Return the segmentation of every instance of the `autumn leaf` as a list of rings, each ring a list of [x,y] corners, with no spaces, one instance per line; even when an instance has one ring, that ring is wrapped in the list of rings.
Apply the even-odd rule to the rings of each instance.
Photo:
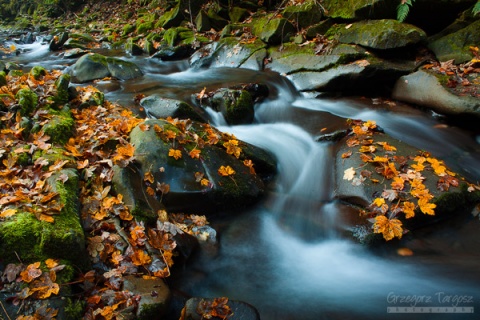
[[[415,204],[411,202],[407,201],[403,202],[403,211],[405,214],[405,218],[409,219],[410,218],[414,217],[415,213]]]
[[[10,217],[16,214],[17,213],[17,209],[9,208],[11,209],[7,209],[3,210],[1,214],[0,215],[1,218],[5,218]]]
[[[222,166],[218,169],[218,173],[222,176],[225,177],[230,176],[235,174],[235,170],[231,169],[233,168],[229,166]]]
[[[204,178],[200,181],[201,186],[205,186],[206,187],[210,186],[210,181],[208,179]]]
[[[169,149],[168,157],[169,156],[175,158],[175,160],[177,160],[181,158],[182,156],[182,154],[180,150],[176,149]]]
[[[35,279],[41,276],[42,272],[39,268],[41,263],[40,262],[36,262],[27,266],[27,268],[19,274],[21,278],[24,282],[28,283],[32,282]]]
[[[355,169],[352,167],[349,168],[344,171],[344,175],[343,178],[344,180],[348,180],[349,181],[353,179],[355,174]]]
[[[404,189],[404,179],[398,176],[396,177],[394,177],[392,182],[391,185],[392,189],[400,191]]]
[[[342,153],[341,158],[343,159],[348,158],[352,155],[352,151],[350,151]]]
[[[418,202],[419,207],[422,213],[429,215],[435,215],[434,209],[436,208],[436,205],[427,201],[429,200],[425,198],[421,198]]]
[[[154,177],[152,173],[150,172],[146,172],[144,175],[144,181],[147,182],[151,183],[152,185],[154,182]]]
[[[47,268],[51,269],[57,266],[58,266],[58,260],[56,259],[48,259],[44,261],[46,262],[45,263],[47,267]]]
[[[238,159],[242,151],[240,147],[238,147],[238,140],[237,140],[232,139],[227,142],[226,141],[223,145],[226,149],[227,154],[231,154],[235,156]]]
[[[143,250],[135,250],[131,257],[132,261],[133,264],[137,266],[147,265],[151,263],[151,257]]]
[[[189,152],[189,156],[193,159],[199,159],[200,157],[201,150],[195,148],[193,149]]]
[[[388,241],[393,239],[394,237],[401,238],[403,233],[402,224],[401,220],[395,219],[389,219],[382,215],[375,217],[375,222],[373,226],[374,233],[380,233],[383,235],[384,239]]]
[[[251,174],[255,175],[256,173],[254,168],[253,167],[254,164],[253,164],[252,160],[247,159],[243,161],[243,164],[249,168],[249,170],[250,174]]]
[[[359,150],[361,152],[366,153],[370,152],[368,153],[374,153],[376,151],[376,147],[372,145],[367,145],[369,146],[361,146]]]
[[[374,198],[373,204],[377,206],[377,207],[381,207],[384,203],[385,205],[385,199],[383,198],[376,198],[375,200]]]

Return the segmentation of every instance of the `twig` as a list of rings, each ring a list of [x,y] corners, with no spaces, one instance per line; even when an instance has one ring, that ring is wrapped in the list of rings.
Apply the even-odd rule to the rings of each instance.
[[[0,299],[0,304],[5,314],[8,319],[8,320],[12,320],[6,310],[1,300]]]

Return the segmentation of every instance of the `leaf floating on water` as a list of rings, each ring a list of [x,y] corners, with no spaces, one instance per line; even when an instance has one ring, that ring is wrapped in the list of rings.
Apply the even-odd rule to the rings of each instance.
[[[413,251],[411,249],[407,248],[403,247],[405,248],[400,248],[397,250],[397,254],[401,256],[411,256],[413,255]]]

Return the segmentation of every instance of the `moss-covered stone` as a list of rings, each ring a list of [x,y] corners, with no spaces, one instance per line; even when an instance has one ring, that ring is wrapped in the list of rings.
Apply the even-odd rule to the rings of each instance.
[[[53,115],[45,125],[44,123],[43,129],[44,133],[51,137],[51,141],[54,143],[62,144],[66,143],[73,133],[74,120],[70,110],[68,108],[64,108],[67,109],[58,112],[50,111]]]
[[[223,89],[215,94],[212,99],[212,106],[223,114],[227,123],[232,125],[243,124],[247,124],[252,122],[254,117],[254,105],[253,100],[249,92],[244,90],[237,90]]]
[[[74,264],[78,267],[83,268],[88,264],[85,254],[85,243],[83,230],[81,226],[78,214],[78,175],[74,169],[64,169],[50,177],[47,182],[59,196],[58,200],[63,206],[60,213],[54,215],[55,221],[51,223],[38,220],[33,214],[25,212],[18,213],[8,220],[0,224],[0,255],[4,263],[17,262],[19,256],[25,264],[37,261],[43,261],[49,258],[64,259]],[[68,175],[68,179],[65,183],[56,180],[62,174]]]
[[[154,22],[152,21],[147,21],[136,25],[136,32],[139,34],[143,34],[147,33],[154,28]]]
[[[134,39],[132,38],[128,38],[126,42],[125,47],[126,51],[132,55],[139,55],[143,54],[143,51],[141,47],[137,44],[136,44]]]
[[[68,163],[63,167],[68,168],[75,168],[76,166],[76,162],[74,158],[70,156],[65,155],[65,149],[55,146],[53,146],[47,150],[37,150],[33,153],[32,157],[32,161],[35,162],[38,158],[42,157],[43,159],[47,160],[49,164],[47,165],[53,165],[56,161],[60,160],[61,161],[68,161]]]
[[[275,45],[286,41],[289,37],[295,33],[295,29],[293,25],[285,18],[275,18],[267,16],[260,18],[254,20],[252,30],[253,34],[259,37],[263,41],[269,44]]]
[[[7,74],[3,71],[0,71],[0,86],[3,86],[7,84],[6,75]]]
[[[56,93],[55,94],[53,98],[56,106],[62,105],[68,103],[69,99],[69,90],[70,78],[71,78],[69,74],[62,74],[55,82]]]
[[[299,5],[295,5],[289,6],[285,8],[282,15],[287,19],[291,21],[295,24],[300,28],[305,28],[311,25],[318,23],[322,18],[323,14],[323,10],[316,0],[310,0],[312,1],[307,1]]]
[[[20,112],[22,116],[27,116],[31,114],[34,110],[38,102],[38,98],[37,94],[29,89],[24,88],[19,90],[16,95],[16,99],[18,99],[18,103],[20,106]]]
[[[30,74],[35,78],[33,79],[39,80],[44,76],[48,73],[47,72],[45,68],[41,66],[35,66],[30,70]]]
[[[242,21],[246,19],[249,15],[250,14],[248,10],[244,8],[238,7],[234,7],[230,10],[229,11],[229,17],[231,22],[233,23],[237,23]]]
[[[127,24],[124,25],[122,31],[123,31],[123,35],[127,35],[136,30],[135,26],[132,25],[127,23]]]

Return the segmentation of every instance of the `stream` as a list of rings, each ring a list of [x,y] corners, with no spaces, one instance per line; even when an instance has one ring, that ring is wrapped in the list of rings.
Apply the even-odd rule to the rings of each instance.
[[[192,96],[206,87],[208,91],[235,84],[255,82],[268,84],[271,96],[255,106],[255,121],[252,125],[227,126],[221,116],[210,110],[209,115],[211,123],[243,140],[272,152],[278,159],[278,178],[265,200],[247,212],[211,223],[218,233],[219,245],[206,245],[170,280],[170,286],[176,290],[192,296],[213,297],[225,296],[252,304],[258,309],[262,320],[313,319],[477,319],[480,312],[480,220],[476,217],[461,217],[418,232],[406,245],[414,251],[413,256],[404,257],[388,251],[373,252],[345,237],[345,216],[352,214],[352,209],[333,199],[334,148],[330,142],[316,142],[323,129],[340,128],[346,119],[374,120],[387,133],[420,149],[427,150],[472,182],[480,180],[480,129],[475,132],[443,123],[440,117],[402,104],[392,105],[372,103],[372,99],[358,97],[333,99],[319,98],[297,92],[293,84],[276,73],[224,68],[201,70],[190,70],[187,61],[165,62],[145,57],[131,57],[104,49],[102,53],[127,59],[139,65],[145,75],[141,78],[128,81],[100,81],[93,85],[105,92],[106,98],[127,107],[132,105],[135,94],[156,94],[195,103]],[[67,69],[76,59],[64,59],[61,54],[48,51],[48,46],[37,42],[30,45],[16,45],[23,53],[10,59],[28,69],[38,64],[48,69]],[[436,314],[427,314],[421,307],[437,308]]]

